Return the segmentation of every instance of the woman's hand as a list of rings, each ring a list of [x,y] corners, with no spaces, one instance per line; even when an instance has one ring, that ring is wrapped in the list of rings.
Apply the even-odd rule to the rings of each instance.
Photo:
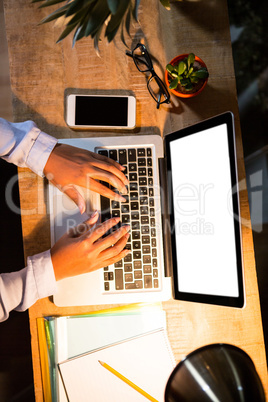
[[[130,252],[124,248],[129,237],[129,225],[122,226],[118,229],[104,238],[101,237],[110,229],[114,226],[119,223],[120,218],[113,218],[101,224],[95,225],[98,219],[98,214],[96,211],[88,220],[74,228],[60,238],[51,249],[51,257],[56,279],[57,280],[93,271],[99,268],[105,267],[118,261],[125,257]]]
[[[57,187],[71,198],[78,206],[82,214],[85,210],[85,201],[82,196],[76,188],[76,185],[92,190],[108,198],[119,201],[126,201],[121,195],[116,193],[99,182],[98,180],[107,182],[123,194],[127,193],[126,185],[128,185],[128,181],[123,172],[124,168],[120,164],[109,158],[89,151],[64,144],[57,144],[51,153],[44,169],[45,176]]]

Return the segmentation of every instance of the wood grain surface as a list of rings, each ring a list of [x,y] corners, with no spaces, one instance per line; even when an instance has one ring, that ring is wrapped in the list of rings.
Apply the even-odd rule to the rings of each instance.
[[[163,79],[165,66],[177,54],[194,52],[206,62],[210,75],[207,87],[198,97],[182,101],[172,95],[172,104],[163,106],[158,110],[147,90],[145,75],[137,70],[132,60],[125,55],[125,48],[119,38],[109,46],[104,38],[100,45],[101,57],[97,57],[90,39],[83,39],[72,48],[71,36],[56,46],[61,29],[52,23],[38,26],[38,22],[46,15],[47,11],[41,10],[29,0],[5,0],[4,4],[9,52],[14,121],[34,120],[40,129],[58,138],[115,135],[111,132],[75,132],[68,128],[65,122],[65,95],[72,90],[90,90],[100,93],[110,92],[133,93],[137,100],[137,128],[132,131],[133,135],[156,133],[163,136],[168,133],[228,110],[234,112],[236,125],[236,139],[240,188],[240,204],[243,224],[242,229],[243,257],[245,277],[246,305],[244,309],[236,309],[170,300],[162,304],[167,313],[168,335],[177,361],[187,354],[200,346],[217,342],[231,343],[240,347],[248,353],[253,360],[267,393],[267,371],[252,239],[239,120],[226,0],[209,0],[172,2],[170,11],[165,10],[158,0],[142,0],[139,10],[139,22],[131,26],[131,37],[126,38],[130,48],[139,41],[143,41],[152,55],[156,71]],[[19,180],[25,257],[50,248],[49,225],[46,198],[46,182],[26,169],[19,169]],[[33,364],[36,401],[43,401],[36,323],[36,318],[49,315],[73,314],[98,310],[101,306],[57,308],[49,297],[38,301],[30,310]],[[117,135],[123,135],[128,132],[120,131]],[[224,254],[224,243],[221,250]]]

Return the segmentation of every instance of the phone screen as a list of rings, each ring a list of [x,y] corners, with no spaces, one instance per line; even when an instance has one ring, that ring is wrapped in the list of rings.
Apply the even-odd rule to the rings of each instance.
[[[75,119],[75,125],[94,126],[119,126],[127,127],[128,123],[128,97],[115,97],[111,96],[107,97],[99,96],[76,96]]]

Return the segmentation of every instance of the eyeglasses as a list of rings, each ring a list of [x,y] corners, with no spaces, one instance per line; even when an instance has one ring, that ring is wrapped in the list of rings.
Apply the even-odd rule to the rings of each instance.
[[[142,43],[138,43],[132,52],[126,51],[126,55],[132,57],[137,68],[141,72],[150,72],[151,76],[147,83],[147,87],[150,94],[157,103],[157,108],[158,110],[161,104],[166,103],[170,103],[170,95],[164,83],[155,72],[153,66],[151,58],[146,48]]]

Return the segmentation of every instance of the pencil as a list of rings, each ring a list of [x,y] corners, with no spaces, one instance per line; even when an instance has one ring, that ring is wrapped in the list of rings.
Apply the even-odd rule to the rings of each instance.
[[[153,402],[158,402],[156,399],[143,390],[121,374],[110,366],[104,362],[98,360],[101,365],[113,374],[130,386],[145,397],[149,400]]]

